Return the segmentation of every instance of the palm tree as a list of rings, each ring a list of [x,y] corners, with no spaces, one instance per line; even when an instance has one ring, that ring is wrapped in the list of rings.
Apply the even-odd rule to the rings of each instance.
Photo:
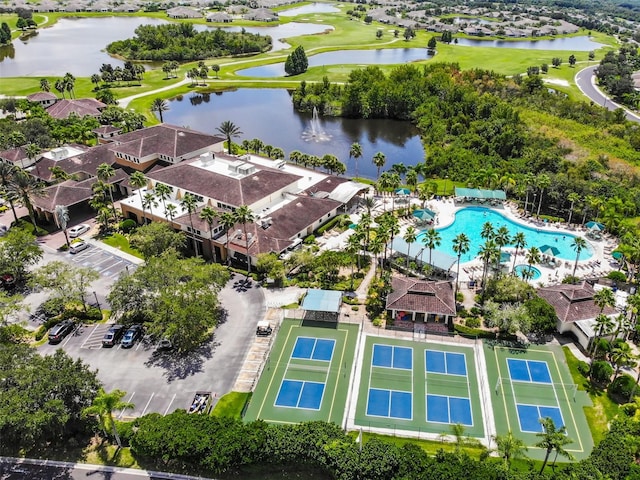
[[[67,91],[69,92],[70,98],[74,98],[75,97],[74,93],[75,77],[70,73],[66,73],[63,79],[64,86]]]
[[[622,367],[628,367],[635,368],[638,357],[631,349],[630,345],[626,342],[621,342],[612,348],[610,355],[611,362],[616,366],[613,379],[614,382],[618,376]]]
[[[32,143],[30,143],[26,146],[25,151],[27,157],[30,161],[34,161],[39,154],[41,150],[38,144]],[[24,169],[24,164],[23,167]]]
[[[532,274],[532,271],[533,265],[538,264],[541,260],[541,253],[539,249],[534,246],[529,249],[529,250],[526,256],[527,263],[529,267],[528,272]]]
[[[538,218],[539,216],[542,202],[544,194],[544,190],[551,185],[551,181],[549,177],[546,173],[540,173],[536,178],[536,184],[540,190],[540,198],[536,215]]]
[[[122,399],[127,393],[116,389],[109,393],[105,392],[101,387],[91,405],[83,410],[84,416],[97,416],[101,427],[106,435],[110,429],[114,437],[119,448],[123,447],[122,446],[113,417],[113,411],[118,410],[133,409],[135,404],[128,402],[123,402]]]
[[[199,256],[197,243],[195,231],[193,223],[193,214],[197,209],[197,200],[195,196],[187,192],[183,197],[180,203],[181,208],[185,211],[189,213],[189,217],[192,237],[195,255],[197,257]]]
[[[515,276],[515,265],[520,250],[525,248],[527,245],[526,237],[524,232],[517,232],[514,236],[512,240],[514,244],[515,248],[514,260],[512,267],[512,271]]]
[[[177,215],[177,207],[173,204],[168,204],[170,205],[166,205],[164,213],[166,217],[169,221],[173,221],[173,220]]]
[[[149,210],[150,214],[149,223],[152,221],[153,213],[153,209],[159,206],[155,193],[152,190],[144,194],[143,201],[143,209]]]
[[[66,240],[67,248],[70,244],[67,232],[67,227],[69,219],[69,215],[68,208],[63,205],[56,205],[54,210],[54,214],[56,222],[59,227],[63,232]]]
[[[407,171],[406,175],[405,176],[405,182],[410,191],[413,193],[416,191],[418,182],[418,172],[412,167],[410,167]]]
[[[485,222],[482,227],[482,229],[480,235],[484,240],[488,240],[493,239],[495,235],[495,231],[493,225],[489,222]]]
[[[547,417],[548,418],[540,419],[544,432],[535,434],[542,439],[535,446],[546,450],[545,458],[540,471],[542,473],[547,464],[550,453],[554,450],[556,451],[556,459],[558,454],[563,456],[570,460],[573,459],[572,454],[564,449],[564,446],[574,442],[566,434],[566,427],[562,426],[561,428],[557,429],[552,419]]]
[[[142,172],[136,171],[130,177],[129,183],[135,188],[138,189],[139,197],[140,195],[141,206],[143,210],[143,218],[142,223],[146,223],[146,217],[144,204],[142,194],[142,189],[147,186],[147,179]]]
[[[158,112],[159,118],[161,123],[163,123],[163,112],[168,111],[169,109],[169,105],[165,99],[159,98],[155,98],[152,103],[150,108],[152,112]]]
[[[44,184],[40,182],[25,171],[20,169],[17,169],[12,181],[8,186],[8,189],[11,195],[21,200],[23,205],[27,207],[30,218],[34,226],[34,232],[37,228],[35,213],[33,206],[33,201],[37,198],[43,198],[46,196],[46,192]]]
[[[484,285],[486,281],[489,266],[495,259],[498,254],[498,247],[493,239],[489,239],[483,244],[482,244],[478,253],[479,258],[483,261],[482,285]]]
[[[571,245],[575,252],[576,252],[576,256],[573,270],[572,275],[574,278],[576,272],[578,263],[580,256],[581,251],[587,247],[587,243],[585,239],[576,235]]]
[[[386,158],[385,154],[381,152],[377,152],[373,157],[372,161],[374,165],[377,169],[377,174],[376,181],[378,181],[379,180],[381,168],[383,168],[386,162]]]
[[[229,231],[234,227],[237,222],[235,215],[231,212],[224,212],[220,215],[219,222],[224,229],[226,233],[226,240],[225,245],[227,264],[231,263],[230,262],[229,247],[229,242],[230,238]]]
[[[457,256],[457,266],[456,283],[455,294],[457,295],[459,284],[459,272],[460,266],[461,256],[469,251],[470,243],[470,239],[463,233],[461,233],[453,239],[453,250]]]
[[[355,169],[355,173],[354,178],[358,178],[358,160],[362,155],[362,149],[361,145],[357,142],[353,142],[351,146],[349,152],[349,159],[353,158],[354,159]]]
[[[407,253],[405,265],[407,269],[407,277],[408,275],[409,258],[411,245],[416,241],[418,232],[416,231],[414,227],[410,226],[406,230],[403,238],[407,245]]]
[[[602,313],[597,315],[594,321],[595,323],[596,334],[590,348],[592,349],[591,354],[592,358],[596,358],[599,345],[599,340],[603,335],[611,333],[615,325],[612,319],[608,316]]]
[[[227,138],[227,149],[229,154],[233,153],[231,147],[232,143],[232,138],[239,137],[242,133],[239,128],[231,121],[227,120],[222,122],[220,126],[215,129]]]
[[[513,435],[512,431],[508,431],[506,435],[498,435],[494,436],[498,452],[501,458],[503,458],[506,469],[509,470],[512,459],[516,459],[525,457],[525,453],[528,449],[523,441]]]
[[[96,171],[98,179],[106,184],[109,192],[113,214],[114,221],[117,221],[117,216],[113,194],[113,185],[108,183],[108,181],[111,177],[115,176],[116,172],[114,168],[110,165],[106,163],[101,163],[103,164],[99,165]]]
[[[386,227],[379,226],[377,230],[377,235],[373,238],[372,238],[368,248],[369,252],[374,255],[374,268],[377,269],[379,261],[379,256],[384,250],[386,254],[386,238],[388,237],[388,233],[384,231]],[[382,269],[379,270],[382,272]]]
[[[154,191],[156,196],[162,203],[166,212],[167,206],[165,201],[172,197],[170,196],[173,191],[173,187],[163,183],[157,183],[154,187]]]
[[[502,258],[502,248],[510,243],[511,239],[508,228],[505,226],[501,226],[496,233],[494,240],[498,248],[498,255],[496,261],[496,275],[499,275],[500,271],[500,262]]]
[[[65,99],[65,96],[66,86],[63,80],[61,79],[57,79],[54,84],[54,88],[61,94],[63,99]]]
[[[428,229],[423,237],[423,241],[425,245],[429,250],[429,266],[432,267],[432,250],[441,245],[441,241],[442,239],[440,234],[437,230],[433,229]]]
[[[399,222],[397,217],[391,213],[383,213],[377,220],[378,225],[382,227],[386,230],[387,234],[385,238],[384,247],[384,261],[386,264],[387,256],[387,244],[392,243],[396,235],[399,234]]]
[[[218,212],[211,207],[206,205],[201,211],[198,216],[207,223],[209,227],[210,238],[213,238],[213,228],[212,226],[215,220],[218,216]],[[214,261],[217,262],[217,259],[215,255],[215,249],[212,249],[214,256]]]
[[[45,92],[49,92],[50,90],[50,84],[48,80],[49,79],[43,78],[40,81],[40,89]]]
[[[13,164],[5,162],[0,162],[0,185],[1,185],[7,200],[9,203],[13,213],[16,224],[18,221],[17,213],[16,212],[14,202],[16,198],[12,193],[9,188],[9,186],[12,182],[18,168]]]
[[[251,210],[247,205],[241,205],[234,213],[237,222],[242,224],[243,226],[244,235],[246,248],[247,262],[248,269],[247,270],[247,279],[251,272],[251,257],[249,251],[249,240],[247,232],[247,224],[255,221],[255,217],[253,212]]]
[[[570,192],[567,197],[570,202],[571,202],[570,209],[570,213],[568,221],[569,226],[570,225],[572,219],[574,208],[575,203],[580,201],[580,197],[577,193],[573,192]]]

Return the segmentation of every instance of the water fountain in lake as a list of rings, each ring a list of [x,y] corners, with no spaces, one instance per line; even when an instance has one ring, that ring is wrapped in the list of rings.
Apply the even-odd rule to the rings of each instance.
[[[322,142],[328,141],[331,139],[331,135],[328,134],[323,130],[320,122],[317,108],[314,106],[312,114],[312,118],[310,122],[310,126],[302,133],[302,137],[305,141]]]

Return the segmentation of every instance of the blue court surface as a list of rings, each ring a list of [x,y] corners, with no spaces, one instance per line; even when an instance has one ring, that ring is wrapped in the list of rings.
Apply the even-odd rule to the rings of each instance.
[[[412,420],[412,393],[408,392],[396,391],[381,389],[370,388],[368,398],[366,414],[370,416],[385,417]]]
[[[470,400],[467,398],[453,397],[427,394],[426,399],[426,413],[428,422],[452,424],[459,423],[468,426],[473,426],[471,407]]]
[[[564,424],[562,413],[558,407],[517,404],[517,409],[520,427],[521,431],[526,432],[533,432],[537,433],[544,431],[539,420],[548,417],[552,419],[557,428],[561,428]]]
[[[322,400],[325,387],[325,383],[291,380],[283,380],[275,402],[275,406],[305,409],[319,410]]]
[[[297,337],[291,358],[316,360],[325,361],[331,361],[335,345],[335,340],[311,337]]]
[[[403,347],[378,344],[373,345],[372,365],[378,367],[394,368],[399,369],[412,370],[413,349],[409,347]]]
[[[466,361],[465,355],[461,353],[446,352],[431,350],[425,350],[425,359],[426,371],[432,373],[438,373],[451,375],[466,376],[467,374]]]
[[[515,381],[552,384],[551,376],[548,367],[547,362],[543,361],[525,360],[509,358],[507,360],[511,380]]]

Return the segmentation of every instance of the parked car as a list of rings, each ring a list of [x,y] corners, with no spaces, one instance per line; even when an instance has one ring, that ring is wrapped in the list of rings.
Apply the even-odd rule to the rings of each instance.
[[[136,324],[129,327],[121,341],[121,346],[124,348],[129,348],[133,346],[138,339],[142,337],[143,331],[142,325]]]
[[[271,335],[272,331],[272,328],[269,321],[264,320],[262,320],[258,322],[256,331],[256,335],[261,336],[266,336]]]
[[[74,238],[79,236],[89,231],[90,229],[90,225],[86,224],[79,224],[68,229],[68,235],[70,238]]]
[[[67,335],[73,331],[75,327],[75,323],[71,320],[64,320],[50,329],[48,335],[48,340],[50,344],[58,343],[62,341]]]
[[[122,337],[126,330],[124,325],[116,324],[111,326],[109,330],[104,335],[102,342],[103,347],[110,347],[115,345]]]
[[[79,252],[84,250],[89,247],[89,244],[83,241],[72,243],[71,244],[69,250],[70,254],[75,254]]]

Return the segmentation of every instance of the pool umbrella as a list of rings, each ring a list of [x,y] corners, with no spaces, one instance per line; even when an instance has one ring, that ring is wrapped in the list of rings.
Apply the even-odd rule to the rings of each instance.
[[[543,255],[557,256],[560,252],[558,248],[550,245],[546,244],[538,248]]]
[[[395,194],[398,195],[408,195],[411,193],[409,189],[405,188],[400,188],[395,190]]]
[[[612,251],[612,257],[617,260],[620,260],[623,256],[622,252],[618,251],[614,251],[613,253]]]
[[[412,215],[417,218],[424,221],[430,221],[434,219],[436,214],[433,211],[425,209],[418,209],[414,211],[413,211]]]
[[[510,262],[511,258],[511,254],[508,252],[501,252],[500,257],[500,263],[505,263]]]
[[[593,231],[601,231],[605,229],[605,226],[602,224],[594,221],[590,221],[585,224],[586,228]]]

